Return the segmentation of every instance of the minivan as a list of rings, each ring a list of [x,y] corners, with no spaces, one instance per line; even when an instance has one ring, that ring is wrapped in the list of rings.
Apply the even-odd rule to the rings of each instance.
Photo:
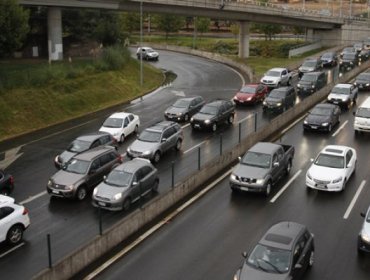
[[[357,109],[353,114],[355,117],[354,121],[354,125],[355,135],[359,132],[370,132],[370,97],[368,97]]]

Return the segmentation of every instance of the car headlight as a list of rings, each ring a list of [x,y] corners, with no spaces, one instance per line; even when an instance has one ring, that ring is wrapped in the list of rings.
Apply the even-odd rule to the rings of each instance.
[[[343,64],[343,61],[340,61],[340,64]]]
[[[366,86],[370,86],[369,82],[368,84],[367,82]]]
[[[55,160],[56,163],[59,163],[59,155],[57,155],[54,160]]]
[[[306,120],[304,120],[304,124],[308,124],[308,121]]]
[[[328,126],[330,124],[327,122],[323,123],[322,122],[322,126]]]
[[[93,193],[93,194],[95,197],[98,191],[98,188],[94,188]]]
[[[167,113],[169,112],[165,111],[165,115],[169,114]]]
[[[353,63],[354,62],[350,62],[351,66]]]
[[[265,180],[266,179],[257,179],[256,182],[256,184],[260,184],[260,185],[264,184]]]
[[[337,183],[342,181],[342,177],[340,177],[335,179],[331,182],[333,183]]]
[[[275,104],[277,105],[275,106],[282,106],[282,103],[280,102]]]
[[[114,195],[113,198],[114,200],[118,200],[122,198],[122,193],[118,193]]]
[[[190,122],[193,122],[194,120],[193,116],[190,120]]]
[[[312,85],[311,88],[314,89],[315,87],[315,85]]]
[[[250,98],[247,98],[247,102],[248,101],[252,100],[252,97],[248,97]]]
[[[355,87],[357,84],[357,82],[354,82]]]
[[[298,83],[297,86],[299,88],[302,86]]]
[[[142,154],[146,156],[150,155],[151,153],[151,151],[144,151]]]
[[[265,101],[263,101],[263,105],[266,105],[268,103]]]
[[[128,153],[132,152],[131,151],[130,147],[128,147],[127,150]]]
[[[210,122],[210,120],[208,119],[204,121],[205,124],[209,124]]]
[[[306,174],[306,177],[310,180],[312,180],[312,177],[308,171]]]
[[[179,112],[178,114],[177,112],[177,116],[182,116],[183,113]]]
[[[48,187],[52,187],[53,183],[52,180],[48,180],[48,184],[47,182]]]
[[[234,175],[236,174],[231,174],[230,177],[230,179],[234,180],[238,180],[238,176]]]
[[[72,191],[74,187],[74,185],[68,185],[70,186],[65,186],[65,190]]]
[[[366,242],[369,243],[370,243],[370,235],[369,235],[365,233],[361,233],[361,239]]]
[[[239,280],[240,279],[238,274],[235,274],[233,280]]]
[[[237,98],[236,96],[232,99],[237,100],[238,100],[238,96]]]

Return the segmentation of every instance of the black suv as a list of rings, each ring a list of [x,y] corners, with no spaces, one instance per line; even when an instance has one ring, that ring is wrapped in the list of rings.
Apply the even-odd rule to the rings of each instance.
[[[164,115],[166,120],[180,121],[184,121],[187,122],[193,115],[199,111],[204,104],[205,102],[202,96],[194,96],[194,97],[190,97],[182,98],[178,99],[175,103],[168,108],[166,110]]]
[[[308,230],[306,226],[293,222],[285,221],[274,225],[268,230],[252,250],[249,254],[243,253],[245,259],[234,277],[235,280],[248,279],[260,280],[273,279],[301,279],[305,271],[313,265],[314,261],[314,237]]]
[[[358,54],[354,52],[355,53],[344,53],[344,54],[340,62],[340,71],[347,71],[352,69],[357,66],[358,66],[359,63]]]
[[[7,173],[0,169],[0,194],[4,195],[8,195],[13,191],[14,187],[14,180],[13,176]]]
[[[59,169],[75,155],[96,147],[104,145],[111,145],[117,148],[117,142],[111,134],[107,133],[98,132],[93,134],[83,135],[78,137],[70,143],[66,150],[61,153],[61,154],[56,156],[54,162],[55,166]]]
[[[200,111],[191,118],[191,125],[193,129],[211,129],[212,131],[216,131],[218,126],[223,123],[228,122],[226,123],[232,124],[234,120],[235,110],[235,105],[233,101],[220,99],[221,100],[216,100],[208,103],[203,106]]]
[[[273,89],[265,99],[262,106],[263,112],[283,112],[290,107],[294,106],[296,99],[296,94],[294,88],[295,87],[289,86],[285,87],[281,87],[276,89]]]
[[[300,94],[311,94],[319,90],[324,87],[327,83],[327,77],[325,72],[320,71],[320,72],[305,73],[300,80],[297,85],[297,93]]]
[[[50,195],[55,196],[69,198],[74,198],[82,201],[86,196],[88,191],[98,184],[103,180],[104,175],[107,175],[111,170],[122,162],[122,158],[113,146],[100,146],[84,152],[73,157],[58,171],[50,178],[47,184],[47,191]]]

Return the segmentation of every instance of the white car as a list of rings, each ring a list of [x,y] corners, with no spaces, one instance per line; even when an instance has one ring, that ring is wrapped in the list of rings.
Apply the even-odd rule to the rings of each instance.
[[[346,146],[330,145],[324,148],[318,155],[315,160],[311,159],[313,162],[306,174],[306,185],[309,191],[310,188],[325,191],[331,191],[336,192],[344,190],[346,183],[354,172],[356,168],[357,156],[355,149]]]
[[[273,68],[266,72],[260,81],[261,83],[273,88],[279,87],[285,85],[291,85],[292,79],[292,73],[286,68]]]
[[[0,242],[6,241],[11,244],[16,244],[20,242],[23,237],[23,232],[30,226],[30,221],[27,208],[23,206],[14,203],[14,198],[8,197],[9,196],[0,195]]]
[[[361,215],[364,219],[364,221],[360,233],[359,231],[358,242],[358,252],[361,253],[365,252],[370,253],[370,205],[366,213],[361,213]]]
[[[121,112],[112,114],[109,118],[107,118],[104,122],[102,126],[98,131],[110,133],[118,142],[122,143],[127,136],[133,133],[137,133],[140,125],[140,121],[138,116],[131,113]]]
[[[335,104],[338,105],[347,109],[352,105],[350,104],[356,103],[358,92],[358,88],[355,86],[351,84],[336,84],[332,89],[330,93],[327,98],[327,102]]]
[[[159,57],[159,53],[151,48],[149,47],[139,47],[137,50],[136,54],[138,59],[140,59],[140,57],[142,54],[142,58],[146,60],[154,60],[158,61]],[[141,51],[141,54],[140,53]]]

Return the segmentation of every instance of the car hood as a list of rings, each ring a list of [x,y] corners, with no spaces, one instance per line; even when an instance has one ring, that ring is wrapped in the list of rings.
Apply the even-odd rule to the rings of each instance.
[[[264,179],[269,172],[269,169],[267,169],[256,167],[246,165],[242,164],[238,164],[233,171],[233,174],[239,177],[244,177],[256,179]]]
[[[315,179],[323,181],[331,181],[340,177],[340,176],[344,176],[344,169],[332,168],[327,167],[319,166],[313,164],[309,169],[308,171],[312,178]]]
[[[250,98],[254,98],[256,95],[252,93],[237,93],[235,97],[240,100],[246,100]]]
[[[286,280],[290,279],[288,273],[284,274],[270,273],[260,270],[254,269],[254,268],[247,265],[244,265],[241,271],[239,280]]]
[[[194,115],[193,118],[193,119],[202,121],[206,120],[210,120],[214,118],[214,115],[205,114],[201,113],[198,113]]]
[[[186,108],[181,108],[170,106],[172,107],[166,108],[168,109],[164,112],[171,114],[185,113],[187,111]]]
[[[150,56],[154,57],[159,55],[158,52],[151,52],[146,54],[149,56]]]
[[[301,66],[300,68],[299,66],[299,71],[304,72],[310,72],[314,71],[315,68],[313,67],[305,67]]]
[[[158,147],[159,143],[157,142],[148,142],[142,141],[137,139],[131,144],[129,148],[134,151],[142,152],[149,151],[153,151]]]
[[[349,95],[343,94],[330,93],[328,96],[328,99],[334,99],[347,100],[349,99]]]
[[[359,83],[364,84],[370,83],[370,81],[362,79],[357,79],[356,78],[355,83]]]
[[[317,124],[325,123],[326,122],[330,122],[331,119],[330,116],[316,115],[311,114],[307,116],[306,120],[308,123]]]
[[[261,80],[263,80],[276,81],[280,80],[280,77],[268,76],[263,76]]]
[[[320,61],[327,62],[329,62],[333,60],[333,58],[321,58]]]
[[[305,81],[299,81],[298,83],[302,86],[307,87],[311,87],[314,83],[313,82]]]
[[[100,132],[104,132],[108,133],[112,135],[114,135],[120,132],[121,130],[121,128],[117,128],[105,127],[101,127],[99,130]]]
[[[130,188],[127,186],[121,187],[113,186],[109,185],[104,182],[101,182],[96,188],[97,190],[95,196],[98,196],[106,198],[112,200],[115,194],[122,193],[127,192],[127,190]]]
[[[265,97],[265,102],[268,103],[273,103],[271,104],[282,102],[283,100],[282,98],[268,97],[266,99]]]
[[[59,160],[61,163],[65,163],[71,159],[71,158],[77,154],[76,152],[72,152],[65,150],[67,151],[65,151],[59,155]]]
[[[65,170],[60,170],[54,174],[51,178],[52,181],[56,184],[60,185],[64,185],[68,186],[76,183],[86,176],[85,174],[79,174],[63,171]]]

